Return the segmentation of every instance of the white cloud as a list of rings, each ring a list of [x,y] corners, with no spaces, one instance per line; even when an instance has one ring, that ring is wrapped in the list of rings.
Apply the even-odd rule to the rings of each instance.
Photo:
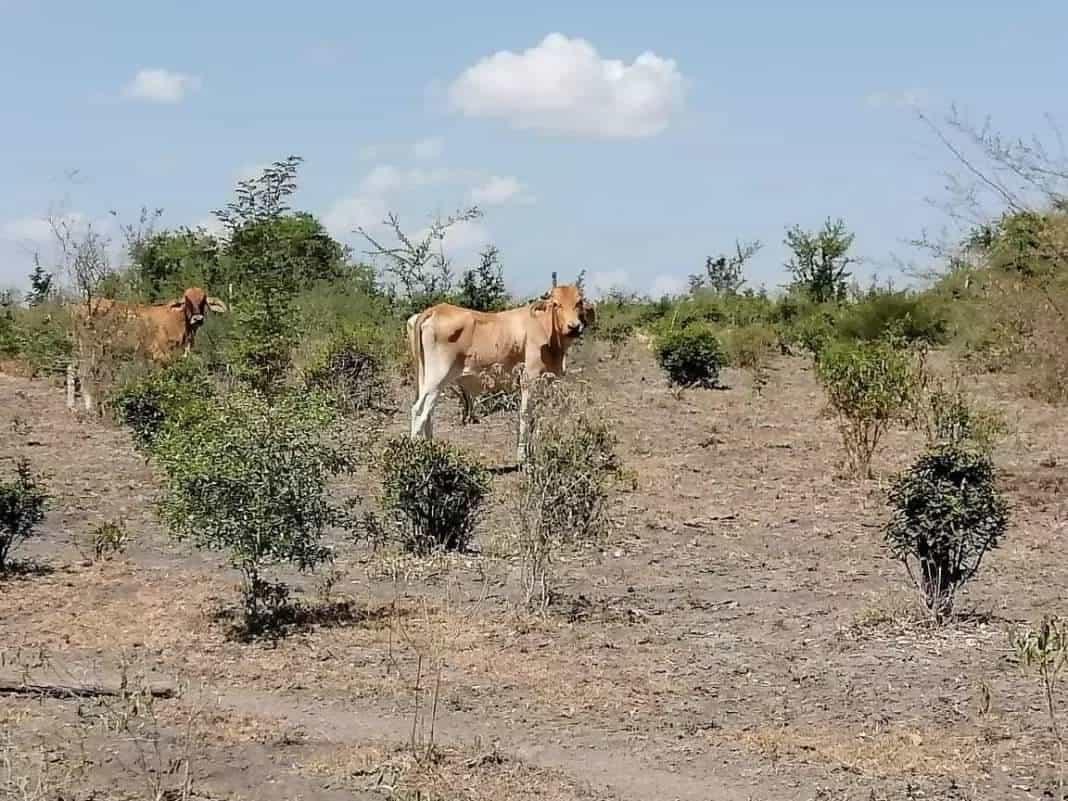
[[[467,116],[504,119],[515,128],[559,135],[574,135],[595,138],[638,138],[660,134],[683,105],[685,82],[674,61],[644,51],[629,65],[619,60],[602,58],[590,42],[553,32],[538,45],[523,52],[499,51],[465,70],[448,88],[450,106]]]
[[[469,195],[472,203],[481,206],[495,206],[518,200],[521,201],[532,202],[532,198],[525,193],[525,188],[516,178],[509,176],[491,176],[488,180],[473,188]]]
[[[666,295],[671,296],[680,294],[686,289],[686,284],[681,278],[671,275],[660,275],[654,281],[651,288],[651,295],[654,299],[658,299]]]
[[[181,102],[187,94],[200,88],[201,82],[199,77],[157,68],[141,69],[123,89],[123,96],[129,99],[158,103],[173,104]]]
[[[412,154],[416,159],[425,160],[431,160],[439,158],[442,154],[444,147],[444,143],[442,139],[435,137],[431,137],[415,143],[412,147]]]
[[[929,90],[921,88],[914,88],[901,90],[872,92],[865,97],[865,104],[870,108],[876,109],[889,108],[911,108],[922,107],[928,103],[930,96]]]
[[[323,216],[323,224],[331,234],[341,239],[348,238],[355,229],[361,227],[369,229],[382,223],[389,210],[383,197],[371,194],[357,193],[334,203]]]
[[[450,257],[474,253],[490,242],[490,234],[487,228],[477,220],[462,220],[455,223],[446,230],[445,235],[441,243],[442,250]],[[429,228],[425,228],[416,234],[416,241],[422,240],[429,232]]]

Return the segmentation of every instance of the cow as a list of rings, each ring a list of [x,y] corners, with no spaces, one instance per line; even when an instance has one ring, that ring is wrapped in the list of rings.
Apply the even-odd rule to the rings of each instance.
[[[134,304],[102,298],[71,306],[77,352],[67,368],[67,406],[73,410],[75,403],[75,377],[81,380],[85,410],[90,413],[95,407],[90,373],[95,367],[94,347],[97,353],[103,347],[120,347],[124,345],[157,364],[167,363],[180,350],[185,358],[193,346],[197,332],[203,324],[209,310],[220,313],[228,312],[228,305],[197,287],[189,287],[178,300],[152,305]]]
[[[542,297],[530,304],[498,312],[480,312],[445,303],[435,305],[409,318],[406,323],[410,351],[416,370],[416,398],[411,411],[411,437],[432,438],[432,414],[442,392],[450,386],[459,386],[466,407],[481,388],[483,374],[494,369],[507,373],[517,368],[521,369],[520,387],[521,391],[517,462],[525,463],[529,424],[527,412],[530,394],[530,382],[542,375],[562,376],[565,372],[566,352],[594,321],[595,309],[584,297],[581,289],[574,285],[555,286]]]

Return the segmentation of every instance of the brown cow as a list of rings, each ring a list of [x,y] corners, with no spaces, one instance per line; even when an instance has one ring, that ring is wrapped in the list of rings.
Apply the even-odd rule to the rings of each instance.
[[[204,323],[208,310],[224,313],[229,310],[224,302],[208,295],[200,287],[190,287],[177,300],[167,303],[151,305],[134,304],[108,299],[95,299],[87,304],[78,304],[71,307],[78,356],[67,368],[67,405],[72,410],[75,405],[75,370],[81,380],[85,410],[92,411],[95,407],[90,372],[94,365],[93,344],[99,349],[102,343],[93,340],[107,339],[107,347],[124,343],[140,354],[159,364],[167,363],[180,349],[185,357],[194,344],[197,331]]]
[[[541,299],[528,305],[496,313],[480,312],[448,304],[437,304],[410,318],[406,326],[417,377],[417,397],[411,411],[411,435],[432,438],[432,413],[442,391],[452,385],[459,385],[464,396],[477,391],[483,373],[496,369],[507,373],[518,366],[522,368],[519,436],[517,459],[525,462],[528,432],[529,381],[547,373],[558,376],[565,374],[565,354],[593,320],[594,308],[583,296],[581,289],[573,285],[556,286]]]

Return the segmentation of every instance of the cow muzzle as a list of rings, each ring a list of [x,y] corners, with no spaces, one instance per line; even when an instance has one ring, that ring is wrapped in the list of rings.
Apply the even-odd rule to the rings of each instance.
[[[577,337],[581,336],[585,328],[582,322],[576,322],[569,325],[566,334],[571,337]]]
[[[204,315],[200,314],[194,314],[190,316],[189,321],[190,325],[195,327],[202,325],[205,319]]]

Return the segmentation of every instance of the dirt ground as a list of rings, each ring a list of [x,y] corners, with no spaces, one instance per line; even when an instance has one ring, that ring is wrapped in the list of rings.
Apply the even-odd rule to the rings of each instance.
[[[1014,513],[1010,533],[959,602],[964,617],[941,631],[920,625],[902,567],[887,557],[881,538],[886,483],[923,445],[917,433],[893,431],[876,462],[877,481],[857,482],[841,477],[842,446],[806,360],[777,360],[761,392],[743,372],[727,372],[727,389],[671,393],[647,352],[636,346],[615,359],[589,342],[567,380],[586,382],[618,433],[624,462],[638,474],[638,488],[618,495],[614,531],[604,547],[569,553],[558,565],[563,599],[546,618],[517,613],[519,566],[508,546],[515,474],[500,470],[475,553],[420,561],[339,540],[335,582],[285,575],[334,609],[277,641],[237,642],[220,612],[233,606],[235,577],[222,554],[197,552],[170,540],[153,515],[156,479],[123,430],[66,413],[61,388],[0,374],[0,453],[5,462],[24,454],[48,473],[56,498],[39,538],[22,550],[31,567],[0,582],[0,681],[177,686],[179,697],[55,698],[0,694],[0,792],[17,799],[191,798],[210,799],[610,799],[712,801],[799,799],[1022,799],[1055,797],[1058,761],[1038,682],[1014,664],[1008,638],[1015,627],[1066,608],[1065,526],[1068,514],[1068,422],[1062,412],[1019,397],[1005,378],[985,377],[973,389],[1005,412],[1011,430],[995,454]],[[440,407],[436,433],[503,467],[514,457],[514,419],[506,412],[460,427],[457,402]],[[124,556],[93,562],[83,540],[92,526],[120,522],[133,536]],[[407,409],[402,407],[388,428],[404,430]],[[363,479],[343,491],[369,492]]]

